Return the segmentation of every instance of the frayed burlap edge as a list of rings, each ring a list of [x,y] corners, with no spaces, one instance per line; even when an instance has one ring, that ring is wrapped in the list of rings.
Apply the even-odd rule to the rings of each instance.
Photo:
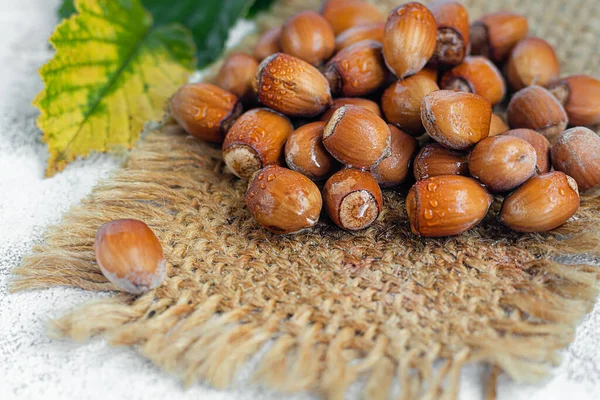
[[[599,293],[600,269],[589,265],[566,265],[552,260],[557,254],[586,254],[600,256],[600,197],[591,195],[584,198],[581,209],[574,220],[550,235],[521,235],[505,253],[518,264],[518,270],[486,262],[485,253],[478,257],[452,258],[454,251],[434,253],[447,268],[502,275],[509,281],[513,275],[526,274],[528,278],[512,291],[494,299],[510,317],[498,320],[493,328],[507,336],[465,335],[460,343],[444,344],[432,342],[423,347],[415,346],[413,330],[393,324],[339,327],[339,321],[315,318],[310,307],[300,306],[282,312],[275,297],[259,305],[236,302],[237,293],[213,294],[209,282],[198,286],[188,285],[195,267],[187,259],[170,268],[169,278],[162,287],[138,298],[123,294],[85,305],[51,324],[52,335],[83,341],[100,334],[116,345],[136,345],[141,353],[162,368],[180,377],[189,384],[201,379],[221,388],[228,386],[241,366],[264,346],[269,345],[253,376],[257,383],[282,391],[315,391],[328,398],[341,399],[349,385],[365,376],[364,398],[386,399],[394,380],[400,383],[400,398],[457,398],[460,369],[468,362],[484,362],[492,365],[488,397],[493,397],[495,380],[501,370],[517,381],[535,381],[544,376],[550,366],[559,362],[559,351],[572,341],[576,324],[592,307]],[[96,228],[105,221],[130,216],[144,220],[154,229],[171,257],[180,259],[187,251],[177,237],[192,237],[203,225],[186,225],[180,232],[166,227],[165,220],[173,227],[182,217],[177,205],[189,203],[196,190],[210,190],[223,169],[219,149],[199,143],[181,134],[175,126],[167,125],[162,130],[150,133],[133,153],[125,168],[97,186],[90,197],[69,212],[60,224],[47,232],[44,244],[37,246],[14,272],[19,277],[12,283],[11,290],[38,289],[61,285],[93,290],[114,290],[95,266],[92,246]],[[302,7],[315,7],[316,1],[286,1],[278,3],[270,15],[261,17],[259,25],[266,28]],[[417,303],[423,300],[407,286],[402,300]],[[189,171],[210,168],[201,182]],[[416,282],[417,286],[428,287],[429,282]],[[202,205],[191,203],[189,207],[196,210]],[[238,196],[242,183],[235,182]],[[247,46],[254,40],[248,37],[243,46]],[[520,254],[524,249],[535,258]]]

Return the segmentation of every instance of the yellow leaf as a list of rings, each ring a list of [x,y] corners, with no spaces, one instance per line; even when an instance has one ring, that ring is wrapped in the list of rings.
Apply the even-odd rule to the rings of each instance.
[[[56,49],[56,55],[39,71],[46,88],[34,99],[34,104],[41,112],[36,124],[43,132],[43,139],[48,145],[49,157],[46,175],[51,176],[65,168],[68,163],[78,157],[86,157],[93,151],[106,151],[116,148],[131,148],[137,141],[145,123],[150,120],[159,120],[164,113],[164,105],[168,97],[181,85],[185,83],[195,64],[195,47],[190,32],[178,24],[153,29],[151,16],[142,6],[139,0],[76,0],[75,5],[78,13],[61,23],[50,38],[50,42]]]

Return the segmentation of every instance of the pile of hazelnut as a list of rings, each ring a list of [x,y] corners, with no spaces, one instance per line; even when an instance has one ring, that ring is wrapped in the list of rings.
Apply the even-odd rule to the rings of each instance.
[[[559,78],[559,64],[552,46],[540,38],[528,36],[528,19],[509,12],[488,13],[470,25],[467,9],[457,1],[438,1],[426,6],[415,2],[398,6],[386,17],[372,4],[354,0],[328,0],[320,12],[304,11],[288,19],[283,26],[268,31],[259,40],[252,55],[234,52],[225,61],[214,84],[204,83],[186,84],[170,100],[170,114],[191,136],[222,145],[223,160],[234,175],[250,181],[244,201],[257,222],[273,233],[289,234],[313,227],[318,222],[323,206],[331,221],[342,228],[353,231],[370,227],[383,209],[381,188],[396,188],[414,176],[416,181],[406,196],[406,208],[413,234],[426,237],[458,235],[478,224],[490,209],[493,193],[504,196],[498,221],[519,232],[539,232],[554,229],[567,221],[579,209],[579,192],[600,185],[600,137],[584,126],[600,125],[600,80],[582,74]],[[507,105],[507,125],[492,109],[504,101]],[[508,101],[506,92],[514,93]]]

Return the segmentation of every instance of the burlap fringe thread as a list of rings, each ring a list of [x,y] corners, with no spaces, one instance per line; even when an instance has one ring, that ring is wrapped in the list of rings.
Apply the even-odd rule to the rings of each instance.
[[[130,217],[144,220],[158,233],[169,262],[168,277],[161,287],[138,298],[123,294],[82,306],[70,314],[52,323],[53,335],[82,341],[101,334],[113,344],[134,346],[157,365],[191,383],[202,379],[220,389],[228,386],[242,365],[262,348],[265,352],[253,376],[258,384],[286,392],[313,391],[332,399],[342,399],[349,385],[364,377],[364,398],[387,399],[396,380],[400,399],[456,399],[461,369],[466,363],[483,362],[492,365],[489,397],[495,396],[495,381],[500,371],[519,381],[534,381],[544,376],[549,366],[558,363],[559,351],[571,342],[577,322],[591,309],[599,292],[600,268],[586,265],[565,265],[551,260],[554,255],[582,253],[600,257],[600,196],[586,196],[574,221],[550,235],[516,235],[497,225],[493,212],[479,228],[454,239],[422,240],[411,236],[400,193],[385,193],[386,208],[374,227],[353,235],[321,222],[315,231],[289,237],[275,237],[258,228],[243,207],[244,183],[224,173],[219,149],[193,140],[171,124],[158,131],[150,133],[111,180],[101,182],[84,202],[67,213],[60,224],[48,230],[44,241],[16,270],[12,290],[37,289],[63,285],[92,290],[114,290],[95,265],[92,247],[96,229],[107,220]],[[261,17],[260,27],[271,26],[299,9],[317,6],[314,0],[278,2],[270,15]],[[479,2],[466,2],[469,7],[478,9]]]

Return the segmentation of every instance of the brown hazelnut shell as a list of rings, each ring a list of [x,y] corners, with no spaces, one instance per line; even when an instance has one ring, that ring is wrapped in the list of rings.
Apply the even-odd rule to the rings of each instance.
[[[423,124],[430,136],[439,143],[446,147],[457,150],[465,150],[471,147],[489,135],[492,111],[490,103],[482,97],[473,93],[438,90],[430,93],[424,97],[421,106],[421,116]]]
[[[552,82],[548,85],[548,89],[559,101],[564,107],[569,119],[569,123],[574,126],[579,125],[588,126],[600,124],[600,80],[588,75],[574,75]]]
[[[533,177],[505,199],[500,210],[499,221],[515,231],[524,232],[545,232],[556,228],[563,224],[577,212],[580,202],[577,185],[574,179],[559,171],[555,171]]]
[[[436,47],[429,64],[438,68],[445,68],[454,66],[460,64],[464,59],[467,53],[470,32],[468,11],[460,2],[451,0],[438,0],[428,5],[428,6],[436,21],[438,26],[437,33]]]
[[[381,23],[385,22],[385,16],[376,6],[363,1],[351,0],[325,0],[321,13],[330,24],[337,35],[349,29],[357,26]]]
[[[426,76],[420,73],[403,80],[398,80],[385,90],[381,99],[381,106],[384,114],[388,122],[396,125],[401,129],[414,136],[418,136],[426,132],[421,119],[421,103],[426,95],[439,89],[438,84]]]
[[[510,100],[507,110],[507,117],[508,123],[511,129],[523,128],[535,130],[545,136],[551,143],[559,136],[563,133],[568,123],[568,118],[564,109],[558,101],[550,92],[543,88],[538,86],[530,86],[519,91]]]
[[[376,24],[361,25],[350,28],[337,35],[335,40],[336,52],[338,52],[352,44],[365,40],[372,40],[380,43],[382,42],[385,25],[384,23],[374,23]]]
[[[293,170],[299,172],[315,181],[326,179],[331,173],[333,169],[337,164],[333,157],[329,154],[323,145],[322,141],[325,122],[321,121],[317,121],[301,126],[292,133],[285,144],[285,157],[288,167]]]
[[[322,207],[322,198],[318,187],[309,179],[300,173],[275,165],[270,165],[254,174],[250,181],[245,197],[245,204],[257,222],[266,229],[276,234],[287,234],[296,233],[315,226],[319,219]]]
[[[441,237],[458,235],[476,226],[485,217],[492,202],[492,197],[475,179],[456,175],[432,177],[416,182],[409,192],[406,199],[406,208],[412,231],[415,235],[426,237]]]
[[[584,191],[596,187],[600,184],[600,137],[594,132],[589,129],[582,127],[575,127],[564,132],[553,144],[551,150],[552,163],[555,169],[563,172],[575,179],[581,191]]]
[[[506,94],[506,87],[503,76],[493,63],[485,57],[466,57],[463,62],[444,74],[440,82],[440,88],[448,90],[457,90],[469,92],[477,94],[485,98],[493,105],[500,103]]]
[[[330,154],[344,165],[364,169],[368,169],[374,166],[390,154],[390,148],[391,134],[388,125],[379,117],[372,112],[360,106],[347,105],[336,110],[331,118],[326,124],[323,135],[323,144]]]
[[[469,171],[472,177],[482,182],[491,193],[507,192],[521,185],[536,173],[537,156],[534,147],[526,141],[517,137],[505,135],[489,137],[479,142],[473,149],[469,157]]]
[[[371,111],[377,115],[377,116],[382,117],[382,113],[380,108],[378,104],[371,100],[362,98],[354,97],[346,97],[334,99],[331,108],[327,112],[322,115],[321,120],[327,122],[331,117],[336,110],[345,105],[351,105],[360,106],[365,108]]]
[[[528,37],[519,42],[512,50],[506,65],[506,76],[509,84],[513,91],[517,91],[525,87],[533,85],[543,86],[547,84],[558,77],[560,70],[560,66],[555,52],[553,48],[549,43],[542,39],[534,37]]]
[[[282,50],[285,53],[301,59],[315,66],[319,66],[332,55],[335,49],[335,37],[333,29],[326,19],[319,14],[313,11],[303,11],[288,19],[282,28],[280,42]]]
[[[427,63],[435,52],[437,37],[437,23],[431,12],[421,3],[411,2],[398,7],[390,12],[386,23],[383,40],[383,53],[387,66],[400,79],[419,72]]]
[[[326,65],[323,71],[323,75],[327,78],[332,94],[348,97],[364,96],[380,88],[387,81],[389,74],[388,70],[383,59],[382,48],[381,43],[370,40],[364,40],[346,47],[336,54]]]
[[[255,96],[253,88],[253,83],[258,67],[258,62],[254,57],[245,53],[235,52],[228,55],[220,69],[217,77],[215,80],[215,84],[223,89],[232,93],[244,101],[251,101]]]
[[[504,132],[504,135],[517,137],[526,141],[533,146],[536,152],[537,166],[538,173],[545,173],[549,172],[551,168],[550,151],[550,143],[546,137],[535,131],[528,129],[515,129]]]
[[[231,171],[237,176],[243,179],[249,179],[253,173],[269,164],[281,164],[285,142],[293,131],[293,126],[285,116],[267,108],[255,108],[241,115],[229,131],[222,146],[223,159]]]
[[[191,135],[203,140],[215,143],[222,143],[226,133],[242,111],[242,106],[235,95],[209,83],[199,82],[200,83],[186,84],[179,88],[169,101],[169,109],[172,117]]]
[[[397,186],[404,182],[409,174],[412,161],[418,149],[418,144],[416,139],[412,136],[400,130],[392,125],[388,125],[391,133],[391,154],[379,162],[375,167],[371,168],[371,173],[382,188],[388,188]]]
[[[266,58],[259,66],[255,80],[254,87],[260,102],[270,108],[289,116],[302,117],[313,117],[325,111],[331,105],[332,100],[328,81],[315,67],[298,58],[282,53],[277,53]]]
[[[325,210],[332,221],[341,228],[354,231],[364,229],[373,224],[381,212],[383,203],[381,191],[374,177],[368,172],[351,168],[347,168],[340,171],[331,176],[326,183],[323,190],[323,197],[325,205]]]
[[[468,153],[460,151],[448,149],[436,143],[427,143],[418,153],[414,161],[413,171],[416,181],[436,176],[447,175],[458,175],[469,176],[468,161]]]
[[[470,37],[471,41],[471,55],[483,55],[498,64],[504,62],[508,57],[511,51],[515,45],[526,37],[528,32],[528,22],[526,18],[518,14],[507,12],[496,12],[484,15],[472,24]]]
[[[259,61],[263,60],[269,56],[276,53],[281,52],[280,40],[281,36],[282,28],[283,27],[279,26],[270,29],[264,33],[262,35],[258,40],[255,46],[253,53],[254,57]]]

